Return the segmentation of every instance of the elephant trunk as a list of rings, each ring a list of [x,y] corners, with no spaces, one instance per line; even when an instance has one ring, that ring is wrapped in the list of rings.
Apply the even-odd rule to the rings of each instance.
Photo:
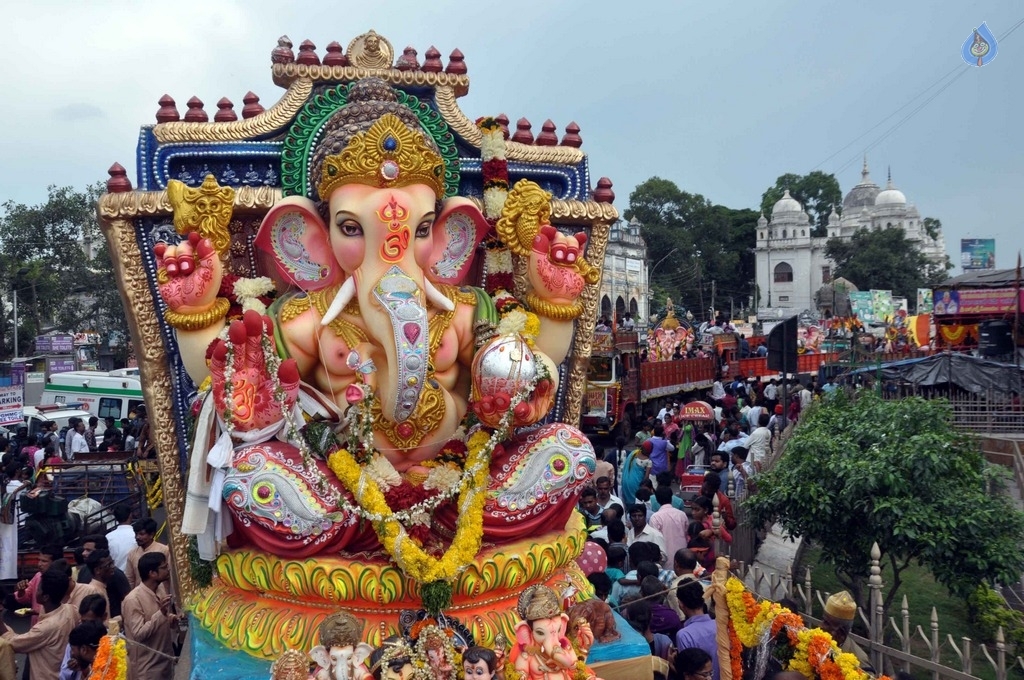
[[[356,272],[356,293],[363,318],[368,330],[383,348],[386,355],[386,361],[377,363],[377,391],[381,404],[383,417],[395,423],[403,423],[415,413],[427,379],[429,357],[429,333],[426,300],[427,296],[422,279],[418,281],[397,265],[392,265],[375,279],[360,271]]]

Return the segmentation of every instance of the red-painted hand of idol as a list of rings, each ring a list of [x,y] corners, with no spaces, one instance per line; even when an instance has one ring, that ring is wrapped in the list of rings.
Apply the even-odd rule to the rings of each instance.
[[[570,304],[575,303],[586,283],[578,270],[578,262],[582,256],[587,237],[582,232],[569,237],[560,233],[550,224],[541,227],[534,239],[528,269],[528,276],[536,294],[541,298],[556,304]]]
[[[244,314],[243,320],[232,322],[228,330],[228,342],[217,340],[213,348],[210,365],[214,402],[218,413],[227,414],[233,428],[242,432],[260,430],[282,420],[282,404],[275,394],[279,384],[284,396],[283,407],[289,410],[295,402],[299,385],[299,374],[295,359],[287,359],[281,362],[274,381],[264,355],[263,342],[269,342],[273,348],[272,328],[270,319],[250,310]]]
[[[177,245],[158,243],[154,247],[158,268],[159,293],[172,311],[186,313],[206,311],[217,297],[223,274],[223,267],[210,239],[200,237],[198,233],[192,231],[186,240]]]

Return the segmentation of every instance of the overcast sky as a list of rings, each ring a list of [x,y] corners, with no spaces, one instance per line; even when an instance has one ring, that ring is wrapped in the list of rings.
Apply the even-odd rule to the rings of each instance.
[[[252,89],[269,108],[284,92],[270,81],[270,53],[280,35],[313,40],[320,54],[332,39],[343,43],[373,27],[400,51],[410,44],[422,55],[432,43],[446,56],[457,46],[465,55],[472,86],[460,106],[470,118],[505,112],[513,121],[525,115],[538,128],[549,117],[562,129],[572,119],[579,124],[593,175],[613,178],[620,212],[637,184],[656,174],[726,206],[757,208],[762,192],[782,173],[835,172],[844,193],[859,180],[860,156],[866,149],[874,180],[884,186],[886,169],[922,215],[942,219],[950,256],[957,264],[960,238],[996,237],[998,267],[1012,267],[1024,240],[1022,141],[1024,27],[1000,43],[998,58],[982,68],[969,69],[960,59],[961,44],[983,20],[1000,37],[1024,16],[1020,0],[913,0],[729,2],[651,1],[521,2],[319,2],[98,2],[36,0],[32,3],[4,3],[0,122],[0,199],[37,204],[45,199],[47,184],[83,186],[104,178],[111,162],[121,161],[135,183],[135,148],[140,124],[153,122],[159,96],[170,93],[184,112],[184,102],[198,94],[212,117],[217,99],[228,95],[240,112],[242,95]],[[900,128],[891,127],[925,100],[913,98],[961,65],[966,71]]]

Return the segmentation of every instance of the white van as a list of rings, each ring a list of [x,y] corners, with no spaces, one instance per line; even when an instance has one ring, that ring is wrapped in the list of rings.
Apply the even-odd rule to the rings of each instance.
[[[25,423],[29,430],[30,441],[35,441],[35,436],[42,428],[43,423],[50,421],[57,422],[58,432],[68,426],[69,418],[77,417],[88,423],[88,418],[93,414],[72,403],[72,407],[66,408],[62,405],[51,404],[46,406],[42,405],[37,407],[27,406],[23,408],[23,415]],[[105,428],[101,419],[97,430],[100,434]],[[16,430],[15,426],[9,426],[10,430]]]
[[[128,418],[143,401],[142,388],[137,369],[119,369],[111,372],[91,371],[75,371],[51,374],[43,390],[40,404],[81,404],[81,408],[98,417],[102,423],[105,417],[113,417],[118,422],[123,418]]]

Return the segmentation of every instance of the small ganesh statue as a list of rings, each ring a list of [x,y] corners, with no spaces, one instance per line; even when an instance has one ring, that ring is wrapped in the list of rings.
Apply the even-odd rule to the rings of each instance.
[[[567,635],[569,617],[563,610],[559,596],[548,586],[532,586],[524,590],[519,600],[518,613],[522,619],[515,625],[516,641],[513,645],[510,660],[514,668],[527,680],[573,680],[581,669],[585,671],[585,660],[580,658]],[[593,643],[593,637],[589,630],[589,626],[585,621],[579,624],[578,635],[582,646],[588,649]]]
[[[328,616],[319,626],[320,644],[310,649],[310,656],[320,668],[315,675],[315,680],[334,680],[341,678],[348,680],[371,680],[372,676],[364,663],[374,650],[371,646],[361,641],[363,624],[348,612],[340,611]]]

